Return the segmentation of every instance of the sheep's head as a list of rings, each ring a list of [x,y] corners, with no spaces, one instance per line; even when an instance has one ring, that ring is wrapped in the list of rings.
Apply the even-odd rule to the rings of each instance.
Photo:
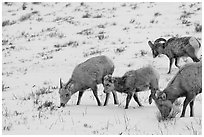
[[[164,38],[159,38],[155,40],[154,44],[150,41],[148,41],[148,44],[151,48],[153,56],[153,58],[155,58],[160,54],[161,54],[163,49],[164,49],[166,41]]]
[[[161,92],[157,92],[155,95],[155,100],[154,98],[157,107],[158,107],[159,110],[163,118],[167,118],[170,114],[171,110],[172,112],[173,104],[172,105],[171,101],[166,98],[166,93],[159,91]]]
[[[72,94],[71,90],[72,90],[74,85],[72,84],[74,83],[68,82],[67,84],[63,84],[61,78],[60,80],[60,86],[59,90],[60,98],[60,107],[64,107],[66,103],[70,100]]]
[[[113,91],[114,89],[114,78],[110,75],[106,75],[104,78],[104,82],[103,80],[104,86],[104,93],[109,93]]]

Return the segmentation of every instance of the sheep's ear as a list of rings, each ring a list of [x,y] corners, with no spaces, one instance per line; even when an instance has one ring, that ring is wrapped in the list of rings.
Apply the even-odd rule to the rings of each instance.
[[[150,41],[148,41],[148,45],[153,49],[154,49],[154,44]]]
[[[72,82],[70,85],[70,91],[74,89],[74,84]]]
[[[162,100],[166,100],[166,93],[164,93],[162,95],[161,94]]]
[[[111,77],[111,83],[114,83],[116,80],[114,77]]]
[[[155,90],[154,94],[152,95],[154,100],[157,99],[158,99],[158,95],[161,91],[158,89],[159,90]]]
[[[60,77],[60,88],[62,88],[62,81]]]

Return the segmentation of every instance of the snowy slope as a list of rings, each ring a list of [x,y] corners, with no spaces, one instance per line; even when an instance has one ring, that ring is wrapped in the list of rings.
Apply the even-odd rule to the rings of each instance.
[[[88,90],[84,94],[80,105],[76,107],[76,103],[78,94],[73,95],[65,108],[57,108],[59,105],[59,95],[58,93],[59,77],[66,83],[70,77],[75,66],[80,63],[91,57],[99,55],[105,55],[111,58],[115,65],[114,76],[121,76],[127,71],[133,69],[137,69],[150,64],[156,68],[160,74],[160,88],[164,89],[178,69],[173,65],[171,75],[167,74],[169,62],[167,57],[163,55],[153,59],[151,50],[147,43],[150,39],[152,41],[159,37],[163,37],[167,39],[173,36],[195,36],[202,44],[201,33],[198,25],[202,25],[201,12],[202,8],[201,3],[24,3],[3,3],[2,6],[2,94],[2,130],[3,134],[117,134],[183,134],[187,135],[192,134],[202,134],[202,128],[201,124],[202,120],[202,95],[197,95],[195,102],[195,117],[189,118],[189,108],[187,108],[186,117],[179,119],[179,113],[175,119],[159,122],[157,119],[158,110],[154,103],[149,106],[148,101],[149,91],[139,93],[139,98],[144,107],[139,107],[132,99],[128,110],[124,110],[126,94],[118,94],[120,104],[117,106],[113,105],[113,99],[112,95],[108,106],[98,106],[92,92]],[[101,84],[98,87],[100,100],[105,101],[105,94],[102,92],[103,88]],[[188,62],[193,62],[190,58],[180,60],[180,66]]]

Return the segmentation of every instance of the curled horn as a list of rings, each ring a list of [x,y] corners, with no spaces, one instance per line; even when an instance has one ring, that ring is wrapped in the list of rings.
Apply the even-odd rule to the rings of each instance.
[[[160,43],[160,41],[164,41],[166,44],[166,39],[163,38],[159,38],[155,40],[154,44]]]

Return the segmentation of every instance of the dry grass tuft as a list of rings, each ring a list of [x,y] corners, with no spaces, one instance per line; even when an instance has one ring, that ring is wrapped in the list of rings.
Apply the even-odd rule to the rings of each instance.
[[[195,31],[198,32],[202,32],[202,25],[198,23],[196,24],[195,25]]]

